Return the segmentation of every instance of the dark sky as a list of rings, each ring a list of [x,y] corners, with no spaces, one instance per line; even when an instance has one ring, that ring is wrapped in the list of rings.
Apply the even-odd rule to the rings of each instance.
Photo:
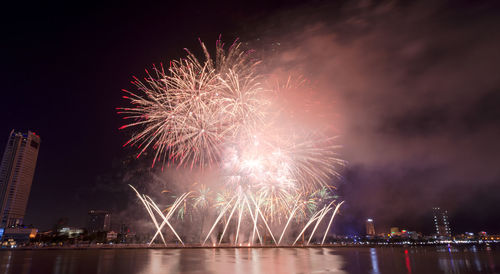
[[[497,209],[500,196],[500,76],[499,72],[500,24],[498,3],[463,1],[409,3],[405,1],[374,4],[369,1],[304,2],[300,1],[201,3],[176,1],[172,3],[155,3],[118,1],[113,3],[69,2],[10,3],[2,7],[1,26],[2,35],[0,71],[3,77],[1,106],[0,145],[5,144],[10,129],[33,130],[42,137],[42,143],[25,221],[44,229],[51,227],[59,217],[68,217],[71,224],[83,227],[88,209],[111,209],[123,218],[135,201],[122,176],[127,170],[150,164],[148,159],[122,162],[135,152],[122,146],[128,136],[117,129],[122,125],[114,107],[123,106],[121,88],[129,88],[132,75],[143,76],[143,71],[154,63],[164,62],[184,56],[183,48],[198,49],[198,37],[211,46],[221,33],[225,42],[238,38],[250,42],[266,51],[271,44],[279,41],[282,46],[275,55],[276,63],[288,67],[298,67],[317,83],[323,95],[336,102],[332,107],[344,147],[342,153],[348,164],[338,185],[346,204],[336,228],[345,233],[360,232],[364,218],[373,217],[381,230],[396,226],[428,232],[432,225],[428,210],[433,206],[449,208],[453,231],[457,232],[486,230],[500,234],[500,214]]]

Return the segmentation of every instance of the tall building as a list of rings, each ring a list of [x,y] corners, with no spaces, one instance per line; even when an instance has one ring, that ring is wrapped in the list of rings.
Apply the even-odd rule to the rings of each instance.
[[[448,213],[446,210],[443,210],[438,207],[434,207],[433,210],[433,216],[435,231],[437,236],[446,237],[450,237],[451,235],[451,231],[449,222]]]
[[[35,170],[40,143],[40,137],[33,132],[29,131],[26,133],[17,132],[12,129],[5,149],[0,166],[0,207],[1,221],[0,226],[5,227],[14,227],[23,224],[26,209]]]
[[[100,210],[90,210],[88,213],[88,224],[87,228],[89,233],[101,232],[106,231],[110,231],[110,227],[111,215],[108,211]]]
[[[375,232],[373,219],[367,219],[366,224],[366,234],[369,236],[375,236]]]

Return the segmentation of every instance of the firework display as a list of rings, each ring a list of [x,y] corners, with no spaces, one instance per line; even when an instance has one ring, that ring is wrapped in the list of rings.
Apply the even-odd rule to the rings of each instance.
[[[185,215],[199,215],[202,220],[200,242],[205,245],[210,238],[213,244],[296,244],[302,236],[302,242],[309,244],[320,226],[326,227],[321,243],[324,242],[333,220],[343,202],[337,203],[330,183],[338,174],[337,168],[345,163],[338,158],[335,137],[305,128],[288,114],[291,110],[284,104],[280,104],[290,86],[301,88],[305,81],[299,80],[295,86],[289,79],[269,84],[270,77],[260,71],[260,61],[252,57],[251,51],[242,50],[242,44],[237,41],[226,49],[219,39],[216,44],[216,55],[213,59],[204,44],[200,41],[205,60],[200,61],[188,49],[186,58],[170,62],[168,69],[155,66],[143,81],[135,78],[132,83],[138,88],[136,92],[126,91],[124,98],[130,101],[130,107],[119,108],[119,112],[128,123],[120,128],[133,128],[131,139],[125,144],[138,148],[137,158],[146,150],[153,151],[153,164],[170,165],[191,169],[217,170],[220,175],[217,184],[209,186],[203,184],[177,197],[171,206],[164,211],[149,196],[141,194],[132,187],[150,215],[157,231],[151,243],[159,237],[166,244],[164,233],[171,233],[176,236],[176,240],[184,245],[182,238],[175,230],[171,220],[175,215],[182,220]],[[331,216],[328,223],[322,221],[329,213]],[[204,229],[205,218],[212,225]],[[287,243],[285,235],[293,235]]]

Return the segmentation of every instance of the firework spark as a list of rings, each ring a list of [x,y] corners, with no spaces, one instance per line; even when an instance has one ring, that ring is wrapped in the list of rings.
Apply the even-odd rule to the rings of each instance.
[[[259,97],[263,91],[259,83],[256,68],[259,62],[251,58],[248,52],[241,50],[241,43],[236,42],[225,52],[223,43],[219,41],[216,48],[217,52],[215,62],[211,58],[203,42],[201,44],[205,54],[205,62],[200,62],[189,50],[186,58],[171,62],[166,72],[163,65],[159,68],[154,65],[152,74],[147,71],[147,77],[142,81],[136,78],[131,82],[137,87],[139,94],[124,90],[128,95],[123,97],[129,100],[132,106],[118,109],[120,114],[125,114],[124,119],[133,121],[120,128],[134,127],[138,130],[125,145],[135,145],[140,148],[138,158],[146,149],[151,148],[155,151],[154,162],[161,160],[169,160],[180,165],[203,166],[217,162],[221,154],[221,144],[232,141],[237,137],[246,134],[259,124],[263,117],[261,106],[267,103]]]
[[[322,220],[335,206],[330,186],[332,178],[340,176],[336,168],[345,164],[338,157],[335,137],[309,131],[295,123],[289,107],[279,105],[278,94],[286,95],[285,90],[292,88],[303,88],[305,81],[302,77],[292,82],[290,77],[283,83],[275,82],[274,88],[259,70],[260,61],[251,56],[251,51],[242,50],[242,44],[236,41],[227,50],[219,39],[216,44],[216,54],[213,60],[204,44],[200,41],[204,56],[203,62],[188,50],[185,58],[171,62],[168,68],[154,66],[152,74],[146,70],[147,76],[142,80],[135,78],[132,82],[137,88],[136,92],[125,91],[131,106],[119,108],[119,112],[129,122],[120,128],[135,128],[127,145],[139,147],[138,157],[148,149],[154,152],[153,165],[158,162],[193,168],[213,168],[221,171],[222,176],[220,185],[224,191],[216,193],[203,184],[199,190],[181,195],[162,217],[164,221],[160,226],[154,217],[157,207],[150,198],[138,194],[152,218],[159,233],[166,223],[175,232],[168,221],[176,209],[182,220],[187,211],[187,204],[191,203],[191,214],[205,214],[210,207],[217,208],[218,215],[205,240],[209,237],[220,221],[224,223],[219,243],[221,243],[232,220],[236,221],[236,243],[241,232],[242,221],[252,225],[252,243],[256,234],[262,245],[262,235],[267,233],[275,244],[281,243],[284,235],[292,220],[306,224],[299,236],[305,233],[308,227],[314,224],[309,243]],[[279,241],[274,237],[273,229],[277,225],[281,225]],[[339,207],[340,202],[333,212],[328,228]]]

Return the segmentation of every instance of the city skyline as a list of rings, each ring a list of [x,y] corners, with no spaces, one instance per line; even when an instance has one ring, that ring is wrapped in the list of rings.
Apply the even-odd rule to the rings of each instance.
[[[28,164],[29,167],[25,181],[28,180],[30,183],[26,185],[28,196],[24,195],[22,201],[19,201],[22,212],[22,205],[24,205],[24,212],[28,201],[31,184],[30,178],[32,178],[34,174],[40,141],[40,137],[29,130],[27,134],[13,130],[9,133],[10,138],[4,150],[4,156],[1,162],[12,162],[9,164],[3,164],[2,174],[8,177],[12,171],[7,171],[14,168],[11,164],[23,162],[26,154],[31,154],[32,156],[28,157],[30,160]],[[112,230],[110,212],[106,210],[92,210],[88,210],[88,216],[84,225],[76,223],[78,225],[89,230],[89,232],[108,231]],[[427,227],[422,230],[426,231],[433,231],[429,235],[434,235],[448,237],[452,236],[448,214],[448,210],[443,210],[439,207],[432,207],[432,217],[434,221],[434,231],[431,230]],[[373,218],[367,218],[365,224],[365,234],[371,236],[377,235],[375,231]],[[22,214],[16,214],[17,218],[12,218],[11,223],[3,224],[7,226],[14,225],[24,225],[23,221],[24,213]],[[113,227],[120,227],[124,225],[123,220],[117,220]],[[29,143],[36,153],[26,151],[25,148]],[[5,213],[3,219],[13,214]],[[466,233],[466,231],[459,231],[460,235]],[[389,226],[393,229],[393,222]],[[359,235],[364,235],[360,230]],[[8,188],[6,184],[4,191]],[[380,231],[378,234],[385,233]]]

